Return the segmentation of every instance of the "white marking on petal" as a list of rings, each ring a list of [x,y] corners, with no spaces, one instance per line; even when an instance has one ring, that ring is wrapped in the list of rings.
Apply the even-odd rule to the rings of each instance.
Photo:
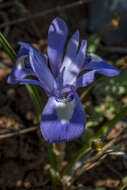
[[[61,122],[63,124],[68,123],[72,117],[74,110],[75,104],[75,100],[71,100],[73,101],[65,103],[61,102],[57,102],[56,100],[56,111],[58,118]]]
[[[75,64],[72,65],[72,70],[70,70],[70,71],[65,74],[70,76],[68,78],[66,75],[65,79],[67,80],[64,80],[64,84],[69,83],[69,85],[73,85],[76,79],[75,76],[77,76],[77,73],[81,72],[80,71],[79,67]],[[69,72],[71,71],[71,75]]]
[[[97,62],[101,62],[102,61],[101,57],[100,57],[97,55],[93,53],[90,53],[90,58],[91,56],[92,61]]]
[[[72,59],[70,57],[66,56],[65,55],[63,63],[60,69],[60,71],[61,73],[64,67],[66,68],[64,69],[68,68],[68,66],[72,63]]]
[[[24,68],[24,64],[22,62],[18,62],[17,65],[17,69],[22,70]]]
[[[71,85],[74,83],[75,79],[75,75],[80,72],[79,66],[71,61],[73,60],[67,56],[64,58],[64,62],[61,68],[62,69],[64,65],[65,67],[65,69],[63,75],[63,83],[65,86],[67,82],[68,83]]]
[[[21,70],[24,68],[24,60],[27,56],[28,55],[24,56],[21,56],[16,62],[17,67],[20,71]]]

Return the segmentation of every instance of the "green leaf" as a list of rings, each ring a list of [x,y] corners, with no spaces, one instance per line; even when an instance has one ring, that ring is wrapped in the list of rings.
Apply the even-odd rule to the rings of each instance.
[[[15,61],[16,57],[16,53],[9,43],[8,42],[2,33],[0,31],[0,43],[7,53],[12,60],[13,61]]]

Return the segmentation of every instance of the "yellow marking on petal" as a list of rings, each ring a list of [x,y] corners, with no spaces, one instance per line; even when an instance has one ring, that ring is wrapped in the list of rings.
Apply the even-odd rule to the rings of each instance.
[[[68,100],[68,98],[64,97],[60,98],[65,102],[69,101]]]

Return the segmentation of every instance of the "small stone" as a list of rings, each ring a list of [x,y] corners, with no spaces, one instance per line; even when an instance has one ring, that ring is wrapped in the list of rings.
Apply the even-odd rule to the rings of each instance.
[[[31,183],[27,181],[28,182],[24,182],[24,186],[26,189],[30,189],[31,187]]]

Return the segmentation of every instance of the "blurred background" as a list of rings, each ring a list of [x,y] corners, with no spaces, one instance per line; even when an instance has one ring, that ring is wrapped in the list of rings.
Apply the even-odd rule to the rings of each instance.
[[[78,28],[80,31],[80,39],[88,39],[88,51],[95,52],[104,58],[111,64],[122,70],[120,77],[108,78],[96,83],[90,90],[88,88],[84,89],[79,89],[78,93],[80,94],[87,114],[87,121],[86,132],[78,139],[72,142],[67,143],[65,155],[61,167],[65,166],[74,155],[79,148],[86,143],[89,138],[106,122],[112,119],[127,103],[127,14],[127,0],[121,0],[58,0],[0,0],[0,30],[5,36],[17,53],[18,51],[17,41],[21,41],[28,42],[32,44],[41,51],[46,53],[48,30],[50,24],[53,19],[58,16],[64,19],[68,25],[70,37]],[[42,137],[39,128],[39,122],[31,100],[25,86],[11,85],[7,84],[7,78],[14,64],[0,45],[0,190],[34,189],[39,190],[56,190],[52,187],[49,172],[50,167],[49,163],[46,143]],[[72,189],[77,190],[91,190],[99,188],[101,190],[119,190],[123,179],[127,174],[127,116],[117,123],[106,137],[107,142],[113,139],[116,139],[114,150],[124,153],[124,156],[107,156],[102,162],[98,162],[95,166],[82,173],[82,175],[73,184]],[[42,89],[38,88],[43,104],[47,102],[47,97]],[[31,130],[20,135],[15,135],[16,132],[27,128]],[[12,133],[12,138],[6,135]],[[85,96],[83,95],[85,89]],[[118,141],[116,140],[120,137]]]

